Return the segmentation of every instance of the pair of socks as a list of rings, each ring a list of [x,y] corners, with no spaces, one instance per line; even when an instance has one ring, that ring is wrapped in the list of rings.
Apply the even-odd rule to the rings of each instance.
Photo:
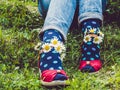
[[[41,53],[40,61],[39,65],[40,63],[40,68],[41,72],[45,70],[63,70],[62,61],[61,63],[60,53],[56,52],[56,51],[53,47],[48,53],[42,52],[44,53]],[[100,60],[100,47],[99,43],[95,44],[93,38],[91,38],[91,40],[87,42],[87,41],[84,40],[82,47],[82,56],[81,60],[85,60],[84,61],[88,60],[92,61],[90,60]],[[91,31],[92,33],[94,28],[94,33],[100,32],[100,21],[95,19],[91,19],[84,21],[82,24],[82,30],[84,37],[86,33]],[[44,33],[43,38],[42,42],[43,40],[43,43],[50,43],[51,41],[52,40],[56,38],[58,41],[63,43],[63,39],[61,35],[57,30],[49,29],[50,30],[46,30]],[[54,80],[63,80],[67,79],[64,75],[60,74],[57,74]],[[90,68],[90,66],[86,66],[86,67],[83,68],[86,69]],[[91,72],[95,70],[93,69],[95,68],[91,69]]]

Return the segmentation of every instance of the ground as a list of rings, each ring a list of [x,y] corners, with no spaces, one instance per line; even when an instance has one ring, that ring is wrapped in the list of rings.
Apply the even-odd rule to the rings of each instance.
[[[41,23],[39,27],[31,28],[33,29],[26,27],[24,29],[20,29],[16,27],[12,28],[3,28],[1,24],[0,29],[0,78],[0,90],[46,90],[46,88],[42,87],[39,78],[39,74],[37,66],[37,61],[38,51],[34,51],[34,46],[39,42],[40,42],[37,35],[43,23],[41,18]],[[81,33],[77,29],[73,31],[69,32],[66,45],[67,47],[67,55],[63,63],[64,68],[67,73],[69,77],[70,82],[70,86],[65,87],[60,89],[61,90],[120,90],[120,39],[120,27],[115,23],[109,22],[111,23],[103,24],[102,31],[104,32],[105,36],[104,41],[101,45],[101,58],[104,62],[103,67],[99,72],[95,73],[83,73],[78,70],[79,63],[79,58],[81,57],[80,46],[82,42],[82,37]],[[31,4],[25,3],[26,7],[33,13],[37,12],[38,13],[37,8],[36,10],[37,6],[36,4]],[[0,21],[4,17],[0,17]],[[39,15],[38,14],[35,16],[39,17]]]

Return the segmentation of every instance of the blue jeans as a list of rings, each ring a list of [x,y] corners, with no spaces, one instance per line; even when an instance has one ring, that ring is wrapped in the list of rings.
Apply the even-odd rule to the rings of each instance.
[[[40,12],[45,19],[45,20],[42,30],[40,32],[40,36],[42,36],[42,33],[46,30],[51,29],[55,29],[59,31],[62,35],[65,40],[66,40],[66,37],[69,29],[74,17],[77,6],[79,10],[78,11],[78,22],[79,24],[85,20],[88,19],[95,18],[93,19],[98,19],[102,21],[103,21],[103,15],[102,15],[106,2],[106,0],[39,0],[38,3],[38,7]],[[47,16],[46,14],[47,12]]]

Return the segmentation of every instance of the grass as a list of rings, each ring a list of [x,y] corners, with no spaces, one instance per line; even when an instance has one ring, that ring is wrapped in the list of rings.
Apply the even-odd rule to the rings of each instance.
[[[38,27],[33,27],[36,29],[32,29],[30,26],[29,28],[26,26],[21,29],[17,27],[10,27],[4,28],[1,24],[0,29],[0,90],[46,90],[46,88],[42,87],[40,82],[39,79],[39,74],[37,66],[37,60],[38,52],[34,50],[34,46],[39,42],[38,36]],[[79,56],[80,57],[81,57],[80,46],[82,42],[82,37],[81,32],[77,30],[69,32],[68,37],[67,44],[66,42],[67,50],[67,55],[63,63],[65,70],[67,73],[69,77],[70,81],[70,86],[63,88],[60,89],[63,90],[120,90],[120,49],[119,51],[120,45],[120,27],[116,26],[116,24],[106,24],[102,29],[105,35],[104,41],[101,45],[101,56],[102,60],[104,60],[103,68],[97,73],[90,74],[88,73],[81,73],[78,69]],[[36,6],[35,2],[34,4],[29,2],[29,4],[27,3],[23,5],[26,5],[36,7]],[[21,25],[21,21],[15,24],[17,24]],[[40,17],[35,14],[33,14],[37,17],[35,18]],[[29,25],[34,24],[38,25],[35,23],[30,23],[31,24]],[[5,13],[1,16],[4,17]],[[23,19],[24,21],[24,17],[23,15]],[[40,24],[40,28],[41,26],[42,24]],[[41,22],[42,23],[42,21],[40,18]]]

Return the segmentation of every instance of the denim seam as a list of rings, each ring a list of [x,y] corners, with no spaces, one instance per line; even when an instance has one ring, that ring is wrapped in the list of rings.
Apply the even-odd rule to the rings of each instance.
[[[90,12],[86,12],[88,13],[85,13],[79,16],[78,18],[78,22],[79,24],[85,20],[93,18],[98,19],[100,19],[103,23],[103,15],[99,13]]]

